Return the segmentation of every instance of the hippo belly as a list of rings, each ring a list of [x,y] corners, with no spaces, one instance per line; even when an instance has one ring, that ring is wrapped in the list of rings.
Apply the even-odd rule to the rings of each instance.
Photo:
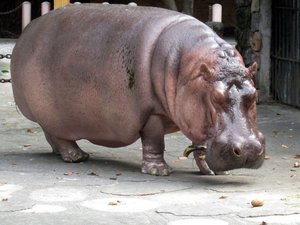
[[[139,139],[151,120],[158,120],[159,125],[150,126],[152,130],[159,129],[160,140],[152,140],[143,144],[146,146],[153,142],[157,142],[157,152],[164,148],[161,140],[164,134],[178,129],[169,117],[162,104],[154,94],[150,73],[152,54],[157,39],[163,29],[181,17],[186,20],[186,16],[170,11],[151,8],[129,7],[117,5],[113,6],[108,6],[97,4],[83,4],[78,6],[74,5],[53,11],[44,16],[33,21],[25,30],[19,39],[14,50],[11,64],[12,68],[13,90],[16,103],[23,114],[28,118],[38,123],[42,128],[48,141],[52,147],[54,152],[61,154],[64,161],[71,162],[79,162],[87,159],[88,155],[77,146],[75,140],[86,139],[96,144],[112,147],[119,147],[128,145]],[[150,173],[169,174],[169,168],[162,159],[158,158],[160,165],[159,171],[155,170]],[[149,23],[150,17],[157,18],[156,23]],[[159,81],[163,86],[164,80],[162,76]],[[151,171],[145,165],[144,172]]]
[[[155,107],[159,110],[153,96],[150,78],[148,72],[151,62],[149,57],[155,37],[148,37],[148,40],[142,40],[145,30],[141,25],[137,24],[142,12],[135,12],[134,8],[118,6],[112,8],[100,5],[85,5],[83,6],[71,6],[51,12],[46,16],[33,21],[26,29],[17,43],[12,61],[14,95],[17,104],[24,115],[40,124],[45,131],[63,139],[76,140],[83,138],[104,145],[117,147],[128,145],[140,137],[139,133],[145,124],[151,112]],[[111,14],[111,10],[122,10],[120,14]],[[132,15],[126,20],[120,20],[128,15]],[[163,23],[170,23],[167,18]],[[146,52],[141,51],[146,48]]]

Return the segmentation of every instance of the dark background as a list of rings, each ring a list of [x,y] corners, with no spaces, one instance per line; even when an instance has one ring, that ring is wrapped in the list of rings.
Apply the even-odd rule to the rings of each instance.
[[[24,0],[0,0],[0,38],[18,38],[21,33],[21,8],[11,13],[7,14],[4,13],[12,10],[21,5]],[[234,0],[198,0],[194,1],[193,8],[191,14],[198,19],[206,23],[208,20],[209,5],[213,4],[218,3],[222,4],[223,8],[223,23],[229,36],[233,36],[234,26],[235,28],[236,22]],[[141,6],[152,6],[173,9],[169,3],[175,0],[164,0],[160,1],[156,0],[135,0],[136,3]],[[39,17],[41,14],[41,3],[45,0],[29,0],[32,4],[32,19]],[[176,0],[176,10],[182,12],[184,4],[192,0]],[[113,4],[128,4],[129,2],[133,2],[133,0],[107,0],[106,2]],[[80,3],[99,3],[103,2],[103,0],[81,0]],[[53,0],[50,0],[51,8],[53,10]],[[69,1],[73,4],[74,0]]]

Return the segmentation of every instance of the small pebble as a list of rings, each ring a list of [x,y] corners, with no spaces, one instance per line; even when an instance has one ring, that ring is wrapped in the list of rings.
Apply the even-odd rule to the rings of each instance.
[[[262,200],[258,199],[254,199],[251,201],[251,205],[254,207],[260,207],[264,205],[264,202]]]

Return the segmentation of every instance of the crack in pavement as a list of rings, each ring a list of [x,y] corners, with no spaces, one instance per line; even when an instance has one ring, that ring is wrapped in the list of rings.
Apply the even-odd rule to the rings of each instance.
[[[168,211],[163,211],[155,210],[155,213],[160,214],[165,214],[172,215],[176,217],[202,217],[200,218],[204,217],[219,216],[224,216],[233,215],[232,212],[225,213],[211,214],[204,215],[192,214],[179,214]]]
[[[270,191],[274,190],[270,188],[270,189],[263,188],[259,189],[245,190],[247,189],[243,190],[223,190],[225,189],[220,190],[212,188],[203,188],[209,191],[215,192],[218,193],[249,193],[249,191],[254,192],[263,192]],[[280,191],[285,191],[290,190],[290,188],[286,188],[284,187],[282,188],[278,188],[275,190],[279,192],[277,193],[280,193]]]
[[[29,210],[33,208],[36,204],[33,204],[29,207],[27,207],[19,209],[4,210],[0,210],[1,213],[10,213],[21,212],[25,210]]]
[[[289,216],[296,215],[300,215],[300,213],[298,212],[287,213],[289,212],[285,213],[274,213],[266,214],[268,213],[257,215],[253,216],[255,215],[244,216],[236,214],[238,215],[235,216],[238,216],[240,218],[258,218],[262,217],[277,216]]]
[[[158,180],[156,179],[151,179],[137,180],[133,180],[127,179],[129,180],[123,179],[118,179],[119,181],[124,182],[140,183],[145,182],[153,182]]]
[[[194,187],[188,187],[186,188],[185,188],[174,190],[167,191],[163,190],[156,192],[143,193],[137,194],[139,193],[135,194],[134,193],[130,194],[126,194],[118,193],[109,192],[101,191],[100,189],[100,193],[105,194],[107,194],[115,196],[128,196],[126,197],[131,196],[150,196],[159,194],[172,193],[182,191],[189,190],[193,188]]]

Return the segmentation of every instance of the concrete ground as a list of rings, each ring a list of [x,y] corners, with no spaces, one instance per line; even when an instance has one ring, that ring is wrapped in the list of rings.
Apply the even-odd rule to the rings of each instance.
[[[42,224],[103,225],[147,224],[176,225],[208,225],[245,224],[249,225],[270,224],[300,224],[300,170],[295,162],[300,162],[300,110],[279,104],[258,105],[258,125],[267,138],[267,158],[262,168],[255,170],[244,169],[231,171],[231,175],[205,176],[200,175],[193,159],[184,160],[180,158],[183,151],[190,143],[181,133],[176,133],[166,136],[166,161],[174,168],[174,173],[167,177],[158,177],[142,174],[140,170],[141,158],[141,145],[139,141],[127,147],[116,149],[111,149],[91,144],[85,141],[80,141],[79,145],[86,151],[91,154],[90,160],[84,163],[70,164],[62,162],[59,156],[53,155],[38,125],[27,120],[18,112],[14,104],[10,83],[0,84],[0,225],[38,225]],[[254,208],[250,203],[254,199],[263,200],[264,206]]]

